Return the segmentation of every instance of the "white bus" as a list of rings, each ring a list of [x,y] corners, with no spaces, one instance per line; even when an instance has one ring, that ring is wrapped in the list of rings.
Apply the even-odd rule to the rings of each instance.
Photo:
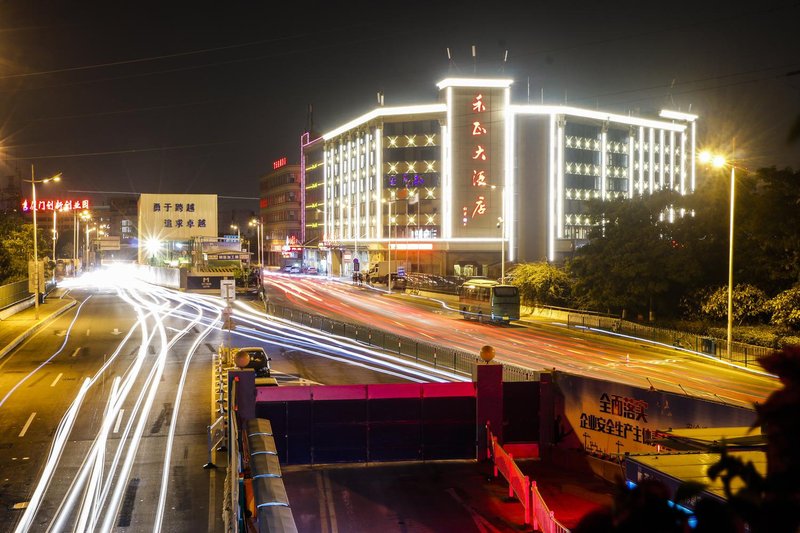
[[[520,316],[520,298],[518,288],[512,285],[503,285],[496,281],[485,279],[474,279],[465,282],[459,289],[459,305],[462,316],[466,319],[476,319],[480,322],[488,321],[508,324],[511,320],[518,320]]]

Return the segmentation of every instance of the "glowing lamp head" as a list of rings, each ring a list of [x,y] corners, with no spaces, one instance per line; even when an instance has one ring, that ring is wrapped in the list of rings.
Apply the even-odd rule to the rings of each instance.
[[[155,238],[148,238],[145,242],[145,248],[147,252],[150,256],[154,256],[160,251],[161,247],[161,241]]]
[[[725,165],[726,161],[724,157],[720,155],[717,155],[712,158],[711,165],[716,168],[720,168]]]
[[[708,164],[710,163],[712,159],[712,155],[709,151],[704,151],[699,154],[698,159],[700,163],[704,164]]]

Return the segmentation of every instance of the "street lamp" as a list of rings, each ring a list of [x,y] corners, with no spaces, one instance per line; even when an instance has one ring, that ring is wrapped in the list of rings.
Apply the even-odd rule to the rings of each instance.
[[[392,206],[395,202],[395,200],[388,200],[384,199],[383,202],[388,204],[388,222],[389,226],[388,247],[388,271],[387,275],[388,281],[387,280],[388,293],[391,294],[393,285],[392,274],[391,246],[392,242]]]
[[[232,224],[231,223],[230,228],[237,231],[237,240],[241,250],[241,245],[240,230],[238,225],[236,224]]]
[[[90,228],[87,220],[85,230],[86,234],[85,249],[86,262],[85,266],[88,271],[90,256],[90,245],[89,236],[90,232],[97,230],[97,227]]]
[[[249,225],[256,228],[257,234],[257,248],[260,268],[264,269],[263,268],[263,260],[262,237],[262,221],[258,218],[254,218],[250,220]]]
[[[734,247],[734,218],[735,196],[735,166],[727,161],[724,156],[704,151],[698,155],[699,161],[704,164],[709,164],[715,168],[723,168],[726,164],[730,164],[730,197],[729,220],[729,250],[728,273],[728,291],[727,314],[727,358],[731,361],[732,335],[732,317],[733,295],[733,269]]]
[[[80,215],[80,219],[83,220],[86,227],[85,229],[86,237],[85,241],[84,258],[84,268],[88,269],[89,253],[89,223],[91,219],[91,215],[88,210],[83,210]]]
[[[61,177],[61,173],[45,179],[36,180],[35,177],[34,165],[32,163],[31,168],[31,180],[22,180],[31,183],[32,191],[33,230],[34,256],[34,272],[36,292],[35,293],[35,319],[39,320],[39,293],[40,289],[39,280],[38,252],[37,237],[37,214],[36,183],[46,183],[52,181],[60,181]]]
[[[505,282],[505,245],[506,235],[505,212],[505,187],[501,185],[501,216],[498,217],[497,228],[500,229],[501,239],[501,284]],[[496,189],[498,185],[492,185],[490,189]]]

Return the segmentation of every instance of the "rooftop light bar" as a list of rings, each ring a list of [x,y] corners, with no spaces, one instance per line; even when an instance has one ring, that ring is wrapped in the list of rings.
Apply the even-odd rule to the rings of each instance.
[[[433,104],[391,107],[383,107],[375,109],[321,136],[326,140],[333,138],[349,130],[376,118],[383,116],[387,116],[428,113],[442,113],[446,111],[446,104],[442,103]]]

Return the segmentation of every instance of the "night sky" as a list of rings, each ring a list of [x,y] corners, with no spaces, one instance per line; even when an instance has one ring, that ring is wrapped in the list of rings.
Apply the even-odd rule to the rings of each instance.
[[[4,174],[20,169],[28,175],[33,162],[39,177],[63,171],[63,190],[168,193],[211,193],[235,197],[257,197],[259,177],[282,155],[297,162],[299,137],[306,125],[308,104],[314,105],[314,128],[322,133],[375,107],[377,90],[385,92],[385,106],[436,102],[436,82],[448,76],[500,76],[513,78],[512,101],[558,103],[654,117],[664,107],[700,114],[699,142],[728,147],[735,136],[737,154],[746,166],[800,166],[800,142],[787,143],[789,128],[800,112],[800,1],[726,2],[558,1],[514,2],[347,2],[335,7],[302,2],[191,2],[0,2],[0,83]],[[477,46],[477,60],[469,53],[472,44]],[[448,63],[446,48],[450,48],[454,59]]]

